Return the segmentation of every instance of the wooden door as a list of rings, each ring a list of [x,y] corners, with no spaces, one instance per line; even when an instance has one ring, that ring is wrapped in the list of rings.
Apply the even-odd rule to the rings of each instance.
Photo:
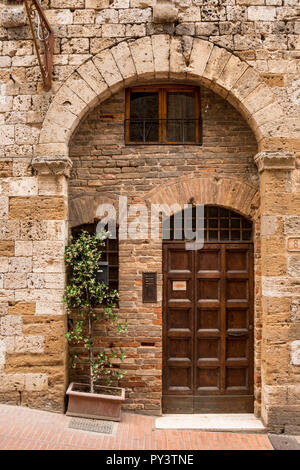
[[[163,411],[171,413],[204,413],[253,412],[253,245],[249,243],[207,243],[201,250],[187,251],[183,242],[166,242],[164,246],[164,303],[163,374]]]

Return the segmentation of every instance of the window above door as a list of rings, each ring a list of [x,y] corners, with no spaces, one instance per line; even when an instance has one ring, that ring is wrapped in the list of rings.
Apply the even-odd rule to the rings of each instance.
[[[149,145],[153,144],[178,145],[182,144],[189,145],[201,145],[200,88],[181,85],[158,85],[156,86],[147,86],[130,88],[126,89],[126,108],[125,131],[125,142],[128,144],[136,144]]]

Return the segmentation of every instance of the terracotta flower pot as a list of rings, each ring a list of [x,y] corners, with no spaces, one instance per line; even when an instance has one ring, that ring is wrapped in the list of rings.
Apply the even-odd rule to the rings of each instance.
[[[89,386],[86,384],[81,384],[72,382],[69,386],[67,392],[66,392],[69,398],[67,413],[68,416],[73,416],[89,418],[100,419],[115,421],[120,421],[121,413],[121,405],[125,400],[125,389],[116,387],[95,386],[95,393],[91,393],[87,391]]]

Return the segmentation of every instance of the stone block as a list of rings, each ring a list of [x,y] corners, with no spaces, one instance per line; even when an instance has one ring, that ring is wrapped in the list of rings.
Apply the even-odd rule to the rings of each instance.
[[[178,18],[178,10],[175,6],[173,2],[174,1],[166,0],[157,0],[154,6],[153,7],[153,22],[156,23],[171,23],[175,22]]]
[[[274,215],[262,215],[261,218],[261,234],[262,236],[266,236],[275,235],[277,231],[278,227],[278,217]]]
[[[154,61],[155,77],[158,78],[163,78],[167,79],[169,77],[170,61],[169,63],[170,57],[170,41],[168,36],[164,35],[153,35],[152,38],[153,57]]]
[[[268,86],[273,87],[283,87],[284,85],[284,74],[277,74],[271,73],[273,74],[267,73],[263,74],[262,75],[263,80],[264,79]]]
[[[178,37],[171,37],[170,42],[170,79],[175,78],[173,79],[179,78],[184,79],[186,75],[185,68],[186,70],[186,65],[183,54],[183,47],[181,39]]]
[[[14,257],[9,259],[9,272],[16,273],[26,273],[31,271],[32,269],[32,261],[31,257]]]
[[[300,254],[294,254],[288,256],[288,275],[294,278],[300,278]]]
[[[110,5],[110,0],[85,0],[85,7],[97,10],[102,10],[100,9],[108,8]]]
[[[71,77],[68,78],[68,82],[67,85],[75,94],[79,96],[79,98],[87,104],[90,105],[88,104],[96,103],[98,100],[97,95],[95,92],[87,83],[78,73],[74,73]]]
[[[72,130],[73,128],[76,124],[77,120],[77,116],[72,113],[68,108],[67,106],[63,106],[55,102],[51,104],[47,113],[47,118],[49,121],[54,123],[59,126],[62,126],[67,129]]]
[[[92,61],[88,61],[79,67],[77,71],[79,74],[88,84],[95,92],[97,95],[101,95],[103,99],[110,96],[110,92],[108,88],[107,84],[100,73],[98,69]]]
[[[13,162],[8,160],[4,160],[0,161],[0,177],[3,178],[11,177],[13,172]]]
[[[118,23],[118,11],[114,9],[102,9],[96,16],[95,22],[97,23],[95,24],[114,23]]]
[[[134,64],[129,47],[127,42],[121,42],[116,46],[111,49],[111,51],[120,72],[125,82],[132,79],[136,78],[136,72]]]
[[[300,220],[298,216],[285,216],[284,219],[284,231],[285,235],[295,236],[299,236],[300,232]]]
[[[56,94],[55,97],[55,101],[57,104],[62,106],[72,113],[78,117],[80,117],[82,112],[85,108],[85,102],[73,91],[66,85],[63,85]]]
[[[13,97],[9,96],[1,96],[0,99],[0,112],[8,112],[12,110],[13,102]]]
[[[153,53],[151,39],[152,38],[146,37],[137,40],[129,44],[130,49],[138,76],[144,77],[149,79],[154,77],[154,72],[155,72],[154,68]]]
[[[241,76],[236,82],[231,89],[231,90],[235,97],[241,100],[245,99],[261,82],[260,76],[256,71],[249,67]]]
[[[109,87],[113,88],[112,87],[117,85],[124,80],[121,75],[113,56],[111,52],[106,50],[97,55],[94,59],[94,63]]]
[[[73,14],[70,9],[63,8],[65,9],[47,9],[47,18],[49,22],[52,26],[57,25],[69,25],[73,23]]]
[[[40,374],[34,373],[36,374],[26,374],[25,377],[25,390],[28,391],[39,391],[48,390],[48,375],[46,374]]]
[[[251,21],[272,21],[275,19],[276,15],[276,8],[273,6],[249,6],[248,11],[248,20]]]
[[[25,374],[19,373],[15,374],[0,374],[0,392],[4,392],[15,391],[15,390],[20,391],[24,390],[25,386]]]
[[[10,198],[10,203],[9,218],[12,219],[22,220],[26,219],[37,220],[58,220],[65,219],[66,215],[66,205],[64,197],[54,197],[34,196],[32,197],[14,197]]]
[[[57,142],[55,143],[42,143],[44,144],[39,143],[39,144],[35,146],[35,155],[42,156],[52,156],[63,155],[68,156],[68,144],[65,143],[67,142],[61,143]]]
[[[124,37],[126,34],[126,28],[125,24],[103,24],[102,27],[102,37],[105,38],[115,38]]]
[[[32,302],[43,301],[48,302],[46,301],[54,302],[58,300],[58,299],[62,299],[64,291],[61,289],[19,289],[15,291],[15,302]]]
[[[39,256],[43,257],[48,256],[62,256],[63,258],[64,252],[64,243],[59,241],[50,241],[46,240],[48,241],[34,241],[33,244],[33,252],[35,256],[39,257]]]
[[[4,316],[0,317],[0,336],[15,336],[22,335],[22,321],[21,316],[15,315],[6,315],[8,316]]]
[[[59,302],[48,302],[38,301],[36,304],[36,315],[64,315],[65,311],[65,308],[63,303]]]
[[[65,272],[65,267],[63,257],[55,256],[48,256],[50,255],[42,257],[43,256],[33,256],[32,260],[33,262],[33,266],[32,268],[33,272],[37,272],[44,273],[46,272],[51,273],[61,273]]]
[[[41,196],[67,196],[68,190],[67,179],[63,176],[41,175],[38,178],[38,194]]]
[[[0,14],[0,24],[2,27],[9,28],[14,28],[21,27],[26,25],[26,21],[27,19],[24,6],[23,5],[17,6],[19,5],[8,5],[3,7],[2,8]]]
[[[8,303],[4,302],[5,303],[0,303],[0,316],[3,316],[8,314]]]
[[[274,101],[274,97],[267,87],[263,84],[261,84],[243,100],[242,103],[247,109],[249,114],[253,114],[266,106],[270,104]]]
[[[217,84],[227,90],[230,90],[244,73],[248,67],[248,65],[240,60],[237,56],[231,56],[218,79],[216,81]]]
[[[46,117],[44,122],[44,126],[40,135],[39,143],[43,144],[47,144],[53,142],[53,141],[57,143],[62,143],[68,142],[68,141],[71,136],[71,130],[64,127],[55,123]]]
[[[25,302],[17,302],[8,307],[8,314],[11,315],[35,315],[36,305],[35,303]]]
[[[230,53],[226,50],[220,47],[214,46],[212,50],[204,71],[203,72],[203,77],[211,81],[216,81],[221,74],[225,66],[228,62],[230,57]]]
[[[204,71],[210,55],[213,48],[213,44],[209,42],[196,38],[195,37],[193,44],[189,63],[187,68],[186,68],[188,76],[192,76],[201,77]]]
[[[152,19],[152,12],[151,8],[131,8],[129,9],[120,9],[119,12],[119,21],[121,24],[124,23],[136,24],[150,22]]]
[[[4,287],[7,289],[19,289],[26,288],[27,286],[27,281],[26,274],[22,273],[7,273],[5,274]]]
[[[256,125],[260,126],[268,122],[273,121],[276,116],[276,120],[282,118],[280,119],[284,119],[284,112],[280,105],[276,102],[274,102],[264,107],[255,113],[253,114],[253,118],[255,121]]]
[[[19,222],[13,221],[5,221],[1,223],[0,224],[0,240],[6,241],[7,240],[14,240],[20,236],[20,229]]]
[[[15,244],[15,242],[13,241],[0,241],[0,257],[5,257],[14,256]]]
[[[12,125],[0,125],[0,140],[2,145],[13,145],[14,143],[14,126]]]
[[[18,354],[22,353],[25,354],[42,354],[44,351],[44,337],[42,336],[37,336],[31,335],[29,336],[16,336],[15,339],[15,345],[14,352]]]
[[[291,364],[297,366],[299,366],[300,364],[300,340],[296,340],[291,343]]]
[[[300,298],[293,298],[291,302],[291,321],[294,322],[300,322]]]
[[[6,347],[5,343],[3,339],[1,339],[0,342],[0,371],[3,371],[4,369],[5,364],[6,360]]]
[[[37,181],[36,178],[30,177],[24,177],[22,178],[11,178],[4,180],[0,183],[0,187],[4,193],[8,196],[33,196],[37,195],[38,191]],[[0,200],[1,203],[1,197]]]

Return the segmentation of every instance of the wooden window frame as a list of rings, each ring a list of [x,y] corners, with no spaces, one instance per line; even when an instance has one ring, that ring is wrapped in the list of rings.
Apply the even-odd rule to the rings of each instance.
[[[184,85],[163,85],[144,86],[140,86],[128,88],[125,91],[125,121],[124,126],[125,144],[132,145],[202,145],[202,131],[201,106],[200,87]],[[195,142],[167,141],[166,130],[166,125],[162,125],[162,119],[167,119],[167,92],[185,92],[193,92],[195,96],[195,104],[196,110],[195,117],[198,121],[198,125],[195,126]],[[151,92],[158,92],[159,110],[158,109],[159,129],[159,141],[140,142],[130,141],[130,97],[132,92],[136,93],[140,92],[144,93]]]

